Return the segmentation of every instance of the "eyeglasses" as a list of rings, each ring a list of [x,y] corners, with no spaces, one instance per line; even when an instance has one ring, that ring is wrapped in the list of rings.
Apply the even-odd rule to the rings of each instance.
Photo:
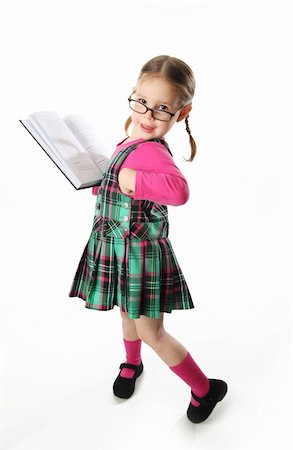
[[[133,93],[131,95],[128,99],[129,103],[129,107],[134,111],[140,114],[144,114],[148,111],[152,111],[152,117],[155,119],[165,122],[169,122],[176,114],[182,107],[178,109],[175,113],[172,113],[153,108],[149,108],[144,104],[139,101],[132,99],[131,97]]]

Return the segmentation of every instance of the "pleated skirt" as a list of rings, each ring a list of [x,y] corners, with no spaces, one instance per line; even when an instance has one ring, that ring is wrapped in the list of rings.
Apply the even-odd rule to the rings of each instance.
[[[177,260],[170,241],[168,237],[151,240],[117,238],[108,236],[102,237],[92,232],[81,258],[70,291],[69,296],[83,299],[87,308],[104,311],[113,309],[116,304],[121,310],[128,313],[129,318],[136,319],[142,315],[152,318],[159,318],[162,312],[171,313],[172,310],[190,309],[194,307],[188,287]]]

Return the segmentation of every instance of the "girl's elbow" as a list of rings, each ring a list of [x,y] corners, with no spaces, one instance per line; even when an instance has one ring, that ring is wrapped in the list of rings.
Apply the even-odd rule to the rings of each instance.
[[[180,191],[176,197],[176,204],[175,202],[174,206],[178,206],[183,205],[188,202],[189,196],[189,190],[187,186],[185,187],[187,188],[180,190]]]
[[[184,193],[183,200],[182,204],[188,203],[187,202],[189,199],[189,190],[188,190]]]
[[[181,200],[180,205],[182,205],[186,204],[189,198],[189,193],[186,193],[182,196]]]

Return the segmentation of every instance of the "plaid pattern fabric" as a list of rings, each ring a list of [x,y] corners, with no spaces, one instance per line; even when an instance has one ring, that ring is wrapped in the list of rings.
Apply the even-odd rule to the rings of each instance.
[[[153,318],[159,318],[161,312],[170,312],[175,309],[189,309],[194,307],[187,285],[168,237],[168,216],[167,207],[147,200],[134,200],[120,192],[118,181],[118,175],[120,167],[129,153],[135,149],[137,145],[133,145],[118,153],[110,162],[99,189],[96,202],[95,215],[91,234],[80,261],[73,281],[69,296],[83,298],[86,307],[98,310],[110,310],[117,304],[123,311],[127,311],[130,318],[138,318],[142,315]]]

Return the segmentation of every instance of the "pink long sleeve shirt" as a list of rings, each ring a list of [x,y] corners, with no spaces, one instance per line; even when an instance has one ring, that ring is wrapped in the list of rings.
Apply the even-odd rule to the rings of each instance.
[[[164,145],[158,142],[146,141],[139,139],[134,141],[125,143],[123,141],[119,143],[112,157],[115,157],[117,153],[136,143],[140,145],[127,156],[120,169],[127,168],[134,169],[136,173],[135,191],[130,197],[136,200],[149,200],[164,205],[170,205],[177,206],[186,203],[189,197],[189,190],[187,182],[184,176],[174,163],[173,159]],[[94,187],[91,192],[96,195],[99,187]]]

